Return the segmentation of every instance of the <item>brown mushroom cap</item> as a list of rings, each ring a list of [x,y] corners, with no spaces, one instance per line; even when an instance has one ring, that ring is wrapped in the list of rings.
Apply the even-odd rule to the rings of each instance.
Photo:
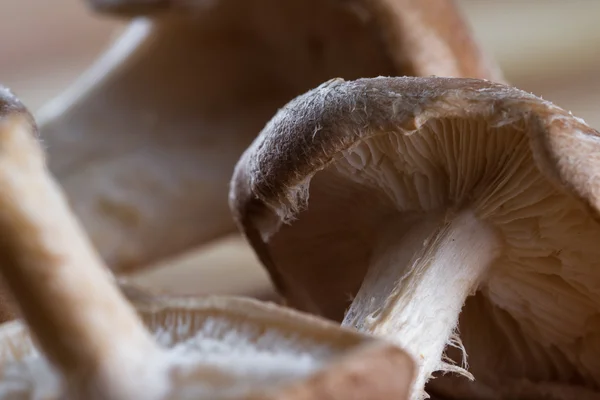
[[[382,236],[392,232],[400,244],[411,225],[437,212],[469,210],[498,236],[498,250],[484,276],[476,282],[477,296],[470,297],[460,320],[459,333],[469,357],[470,371],[479,382],[498,390],[503,385],[523,378],[535,382],[578,382],[594,387],[600,386],[598,319],[600,308],[600,224],[600,135],[577,117],[536,96],[511,87],[473,79],[431,78],[375,78],[346,82],[340,79],[329,82],[290,102],[269,123],[239,161],[231,184],[230,205],[237,221],[279,289],[292,306],[340,321],[360,288],[370,263],[379,254]],[[436,295],[442,286],[430,287],[428,302],[445,302]],[[477,251],[467,246],[458,250],[466,254]],[[427,330],[430,322],[421,322],[419,329]]]
[[[337,75],[347,79],[383,75],[423,75],[464,76],[502,79],[489,67],[455,5],[450,0],[414,1],[269,0],[257,1],[100,0],[91,2],[105,11],[145,14],[149,4],[160,8],[151,20],[141,18],[134,20],[124,34],[75,85],[39,112],[41,131],[49,152],[49,168],[58,179],[99,252],[113,270],[124,272],[141,268],[236,230],[226,203],[229,179],[239,156],[277,109],[294,97]]]
[[[407,75],[436,75],[504,79],[492,60],[486,60],[471,36],[470,28],[463,18],[455,0],[430,0],[425,3],[415,0],[378,0],[372,1],[354,0],[350,2],[337,0],[318,1],[314,0],[300,2],[290,1],[283,3],[274,0],[241,2],[234,0],[217,0],[207,5],[204,0],[86,0],[98,12],[121,16],[149,15],[158,16],[182,12],[191,14],[212,13],[226,25],[230,23],[230,18],[252,20],[260,14],[271,22],[265,29],[277,29],[272,23],[282,17],[286,19],[294,12],[296,25],[299,18],[313,18],[322,14],[334,24],[336,18],[348,19],[347,13],[354,14],[365,28],[373,30],[386,47],[385,51],[395,64]],[[336,30],[333,26],[324,29]],[[344,22],[348,28],[349,20]],[[304,13],[313,11],[308,16]]]

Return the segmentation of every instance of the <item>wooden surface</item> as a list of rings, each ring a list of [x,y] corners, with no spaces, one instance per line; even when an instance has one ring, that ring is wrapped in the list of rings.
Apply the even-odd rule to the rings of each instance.
[[[498,59],[508,80],[516,86],[542,96],[581,117],[593,126],[600,127],[600,28],[596,18],[600,13],[600,3],[588,0],[502,0],[461,0],[461,4],[479,39],[490,53]],[[95,16],[86,8],[84,0],[1,0],[0,5],[0,82],[12,88],[32,110],[36,110],[45,102],[72,82],[116,36],[125,24],[121,21]],[[230,237],[192,253],[165,262],[154,271],[137,278],[138,282],[146,286],[183,293],[259,293],[269,287],[268,279],[251,251],[240,238]]]

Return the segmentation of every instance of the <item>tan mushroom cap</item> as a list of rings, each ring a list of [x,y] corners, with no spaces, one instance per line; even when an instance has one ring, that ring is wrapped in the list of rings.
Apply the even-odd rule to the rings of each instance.
[[[442,347],[422,352],[424,369],[429,351],[439,359],[446,343],[456,343],[452,336],[464,298],[478,291],[466,301],[458,331],[469,356],[469,372],[475,376],[477,384],[493,388],[491,398],[523,378],[532,382],[572,383],[600,387],[600,246],[600,135],[578,118],[546,101],[515,88],[476,79],[408,78],[361,79],[351,82],[335,79],[291,101],[272,119],[239,161],[232,181],[230,205],[238,223],[290,305],[342,322],[346,308],[351,307],[344,323],[367,331],[391,334],[400,330],[408,350],[420,350],[419,340],[440,340],[427,335],[440,335]],[[432,370],[456,370],[452,366],[433,360]],[[432,381],[443,387],[446,377]],[[462,396],[450,387],[446,393]],[[370,274],[376,263],[380,269]],[[450,352],[458,362],[461,356]]]
[[[147,300],[135,303],[138,313],[157,342],[166,349],[170,349],[170,358],[182,364],[174,373],[177,378],[168,399],[261,400],[320,400],[324,399],[355,400],[401,400],[407,397],[414,371],[412,358],[398,348],[338,327],[326,321],[256,300],[231,297],[182,298],[148,296]],[[60,383],[55,370],[46,363],[31,338],[27,327],[18,320],[0,326],[0,398],[8,399],[42,392],[48,399],[60,397]]]
[[[298,0],[240,1],[116,0],[90,2],[105,11],[135,15],[148,13],[148,6],[157,7],[152,19],[135,18],[127,30],[73,86],[39,112],[40,128],[49,152],[49,167],[61,185],[103,259],[116,271],[133,271],[236,230],[226,203],[229,179],[240,155],[276,110],[294,97],[337,75],[348,79],[384,75],[425,75],[462,76],[501,79],[481,53],[453,1],[344,1]]]
[[[44,156],[31,116],[10,93],[0,88],[0,266],[0,271],[31,332],[32,339],[21,324],[10,323],[3,328],[2,361],[0,372],[0,398],[10,399],[21,398],[116,400],[208,399],[212,400],[261,399],[301,400],[334,399],[405,399],[410,388],[414,370],[411,356],[396,347],[339,327],[330,322],[258,301],[229,298],[167,299],[124,284],[121,288],[95,251],[70,209],[62,192],[46,168]],[[45,357],[36,356],[34,342]]]

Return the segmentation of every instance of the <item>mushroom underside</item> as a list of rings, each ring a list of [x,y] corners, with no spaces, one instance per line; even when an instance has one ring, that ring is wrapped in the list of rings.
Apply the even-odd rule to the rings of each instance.
[[[136,19],[123,36],[72,89],[48,105],[41,114],[40,127],[49,155],[49,166],[64,188],[77,215],[82,221],[103,258],[117,271],[128,271],[142,267],[235,230],[227,205],[228,182],[238,157],[276,110],[292,98],[328,79],[339,76],[350,79],[366,76],[397,75],[398,69],[390,58],[378,25],[368,12],[338,1],[245,1],[222,0],[193,9],[159,15],[154,20]]]
[[[324,328],[308,324],[290,322],[283,319],[276,321],[282,314],[266,307],[241,307],[242,311],[233,309],[229,311],[217,299],[212,306],[210,299],[204,307],[191,306],[182,301],[180,306],[164,307],[150,311],[139,311],[140,315],[158,343],[168,350],[165,355],[164,365],[173,365],[175,391],[170,395],[182,399],[229,399],[242,398],[244,394],[270,392],[313,375],[341,357],[351,348],[362,346],[363,337],[341,331],[333,333]],[[38,351],[23,323],[15,321],[3,326],[0,350],[0,398],[13,398],[20,395],[32,395],[32,389],[46,398],[60,398],[61,384],[57,372]]]
[[[307,206],[266,239],[270,255],[286,295],[293,306],[340,321],[357,295],[369,268],[378,258],[381,242],[395,239],[399,247],[410,239],[403,235],[432,215],[440,215],[440,223],[466,212],[472,213],[481,226],[494,232],[499,253],[492,258],[479,254],[484,261],[473,280],[473,290],[459,295],[468,297],[458,325],[459,341],[449,338],[447,343],[460,348],[446,353],[457,363],[462,363],[464,350],[469,356],[469,371],[479,381],[495,387],[524,378],[533,382],[564,382],[597,388],[600,383],[600,312],[599,266],[600,254],[600,228],[581,203],[546,177],[537,166],[527,130],[536,129],[534,118],[524,118],[499,126],[481,120],[431,119],[414,132],[377,132],[337,154],[329,165],[289,192],[311,192]],[[393,295],[394,286],[406,278],[410,265],[388,265],[387,282],[374,297],[360,300],[375,302],[370,318],[376,318],[386,300]],[[439,281],[425,289],[440,304],[449,299],[435,298],[435,292],[453,283],[451,272],[447,283]],[[414,328],[425,334],[435,321],[422,320]],[[456,252],[471,252],[469,244]],[[440,364],[438,370],[453,370]],[[462,265],[449,266],[459,272]]]

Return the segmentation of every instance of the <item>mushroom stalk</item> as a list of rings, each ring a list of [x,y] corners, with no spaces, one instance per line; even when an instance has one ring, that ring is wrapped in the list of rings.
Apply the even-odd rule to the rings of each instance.
[[[479,219],[469,210],[450,216],[442,217],[438,215],[426,218],[414,225],[398,240],[397,231],[388,230],[380,242],[380,247],[372,261],[364,281],[344,319],[343,325],[353,327],[361,331],[389,337],[412,354],[419,364],[418,377],[415,381],[412,398],[419,398],[425,394],[420,391],[433,372],[443,370],[466,371],[442,361],[445,345],[453,344],[453,336],[461,309],[467,297],[474,293],[498,254],[501,244],[493,228]]]
[[[159,350],[133,309],[119,291],[109,271],[105,268],[70,211],[62,193],[46,169],[43,155],[29,122],[20,117],[0,121],[0,259],[0,269],[39,345],[52,362],[63,374],[68,391],[74,398],[111,399],[152,398],[161,393],[160,380],[155,378],[152,360]]]

